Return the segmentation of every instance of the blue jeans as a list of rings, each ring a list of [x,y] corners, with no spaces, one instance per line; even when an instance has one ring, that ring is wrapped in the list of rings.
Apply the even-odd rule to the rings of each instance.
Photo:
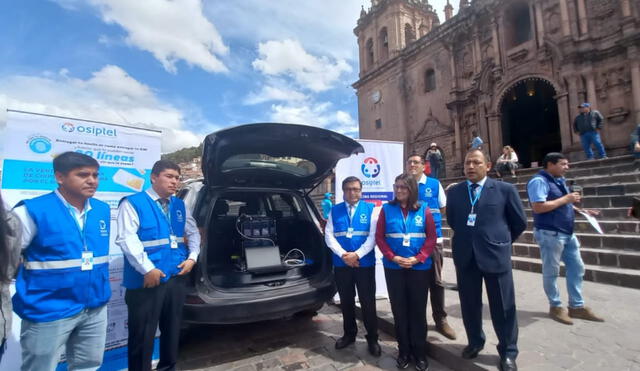
[[[598,151],[600,159],[606,157],[606,153],[603,145],[601,139],[600,134],[596,131],[591,131],[580,135],[581,143],[586,156],[588,160],[593,159],[593,153],[591,147],[593,144]]]
[[[548,298],[550,306],[554,307],[558,307],[562,305],[558,288],[557,281],[560,271],[560,262],[563,261],[565,265],[567,290],[569,298],[569,307],[574,308],[584,307],[584,303],[581,292],[584,273],[584,265],[580,253],[580,244],[575,234],[567,234],[559,232],[534,228],[534,236],[540,248],[542,263],[543,284],[544,290]]]
[[[66,346],[66,358],[69,370],[97,370],[102,363],[106,339],[107,317],[107,306],[90,309],[86,309],[71,317],[49,322],[33,322],[23,319],[21,323],[22,371],[36,370],[55,370],[61,356],[62,351]]]

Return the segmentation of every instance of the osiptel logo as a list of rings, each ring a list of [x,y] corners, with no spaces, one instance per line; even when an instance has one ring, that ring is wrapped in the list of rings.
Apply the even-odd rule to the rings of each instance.
[[[368,178],[373,178],[377,177],[380,173],[381,167],[379,163],[378,164],[378,160],[372,157],[369,157],[364,159],[363,163],[361,166],[361,170],[364,176]]]
[[[70,122],[66,122],[61,125],[62,130],[69,133],[74,131],[75,130],[75,126],[71,123]]]
[[[70,122],[64,122],[61,126],[62,130],[68,133],[74,132],[84,134],[95,136],[117,137],[117,132],[115,128],[109,128],[97,126],[90,126],[80,125],[74,124]]]

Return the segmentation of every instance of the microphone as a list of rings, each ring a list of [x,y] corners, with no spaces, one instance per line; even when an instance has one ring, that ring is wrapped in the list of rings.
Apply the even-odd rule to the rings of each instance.
[[[569,183],[569,188],[570,192],[576,192],[581,194],[579,195],[582,195],[583,189],[583,187],[579,185],[575,184],[575,180],[571,180],[567,183]]]

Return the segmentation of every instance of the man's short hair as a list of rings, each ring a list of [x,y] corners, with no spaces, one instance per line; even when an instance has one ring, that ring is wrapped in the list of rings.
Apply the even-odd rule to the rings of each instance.
[[[66,175],[71,171],[78,168],[87,167],[94,167],[99,170],[99,163],[93,157],[77,152],[68,151],[70,152],[65,152],[55,157],[53,161],[53,166],[54,172],[58,172]]]
[[[412,157],[419,157],[423,164],[424,162],[425,164],[425,158],[422,154],[416,153],[415,152],[410,154],[409,154],[406,160],[407,160]]]
[[[482,154],[486,164],[491,162],[490,158],[487,153],[483,150],[479,148],[473,148],[469,150],[468,150],[466,154],[465,153],[465,158],[472,153],[477,152],[481,153]]]
[[[477,137],[478,135],[477,131],[475,130],[472,131],[472,136]]]
[[[358,182],[360,186],[360,188],[362,188],[362,184],[361,180],[357,177],[353,176],[349,176],[342,181],[342,189],[344,190],[346,185],[349,183],[356,182]]]
[[[564,154],[557,152],[551,152],[547,154],[546,154],[541,163],[542,168],[546,169],[549,163],[556,165],[559,161],[563,159],[567,159],[567,158]]]
[[[169,160],[160,160],[156,162],[155,162],[152,168],[152,170],[151,174],[158,176],[163,170],[169,169],[176,170],[179,174],[181,173],[180,168],[177,164]]]

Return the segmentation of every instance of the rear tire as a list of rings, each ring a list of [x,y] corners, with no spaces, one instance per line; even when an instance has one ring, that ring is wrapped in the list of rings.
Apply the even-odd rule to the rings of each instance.
[[[324,306],[324,303],[321,303],[309,309],[304,310],[297,313],[296,312],[296,316],[306,317],[311,318],[317,315],[319,310]]]

